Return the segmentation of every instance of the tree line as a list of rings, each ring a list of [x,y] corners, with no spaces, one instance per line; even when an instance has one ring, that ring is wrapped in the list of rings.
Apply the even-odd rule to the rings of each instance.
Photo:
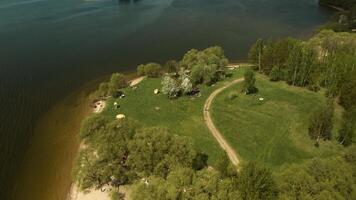
[[[228,60],[225,56],[222,48],[218,46],[213,46],[200,51],[196,49],[192,49],[187,52],[180,61],[172,60],[167,61],[163,68],[160,64],[154,63],[149,63],[145,65],[139,65],[137,68],[138,75],[144,75],[153,78],[163,76],[162,81],[162,92],[168,96],[168,98],[176,98],[180,96],[194,94],[194,91],[198,91],[198,84],[204,84],[211,85],[224,78],[226,73],[225,72]]]

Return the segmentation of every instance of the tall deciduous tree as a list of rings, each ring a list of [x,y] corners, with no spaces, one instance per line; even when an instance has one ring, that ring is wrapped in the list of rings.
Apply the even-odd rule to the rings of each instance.
[[[245,73],[244,74],[244,80],[242,90],[245,94],[251,94],[257,92],[258,90],[255,86],[256,79],[255,78],[255,74],[253,70],[251,69],[246,69]]]
[[[262,53],[264,46],[264,41],[262,39],[258,39],[256,43],[256,49],[258,53],[258,60],[259,72],[261,72],[261,65]]]
[[[317,145],[320,139],[329,140],[332,138],[332,132],[333,124],[332,120],[334,111],[333,107],[330,102],[330,104],[329,105],[321,109],[311,115],[309,127],[308,129],[310,137],[314,140],[316,140]]]
[[[343,123],[341,128],[339,131],[338,139],[339,143],[345,146],[349,146],[350,145],[354,142],[356,121],[356,106],[352,106],[354,107],[350,108],[343,113]]]

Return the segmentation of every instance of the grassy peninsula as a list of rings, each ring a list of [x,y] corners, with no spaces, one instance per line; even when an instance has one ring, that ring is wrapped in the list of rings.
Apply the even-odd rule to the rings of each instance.
[[[323,31],[306,41],[288,38],[275,41],[260,39],[251,48],[249,65],[229,64],[222,48],[212,47],[202,50],[193,49],[187,52],[180,61],[169,61],[162,66],[156,62],[138,66],[138,75],[143,77],[139,83],[131,84],[124,75],[115,73],[108,82],[102,83],[92,97],[95,106],[106,105],[99,112],[91,114],[83,123],[80,134],[82,145],[73,173],[74,180],[79,191],[104,193],[105,199],[163,199],[352,199],[356,198],[356,157],[355,153],[356,91],[356,36],[349,33],[336,33],[332,31]],[[231,158],[236,155],[239,162],[230,162]],[[100,101],[106,104],[96,104]]]

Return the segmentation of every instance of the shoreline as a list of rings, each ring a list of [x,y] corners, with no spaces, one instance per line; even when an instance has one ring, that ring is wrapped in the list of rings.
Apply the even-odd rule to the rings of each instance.
[[[87,193],[79,191],[76,185],[72,180],[70,186],[68,193],[67,191],[67,194],[65,200],[95,200],[99,198],[101,200],[108,200],[110,199],[109,194],[105,191],[103,192],[99,190],[91,190]],[[145,76],[139,76],[134,72],[129,73],[131,74],[124,74],[130,78],[126,79],[129,84],[129,88],[138,84],[143,80],[144,80]],[[106,101],[100,101],[100,107],[96,107],[92,108],[90,105],[90,108],[91,112],[87,113],[87,114],[84,118],[91,114],[97,113],[96,114],[100,113],[104,110],[106,105]],[[129,188],[128,190],[126,186],[123,186],[119,189],[126,194],[124,199],[128,200],[129,198]],[[82,148],[82,144],[79,144],[75,157],[76,157]],[[91,194],[92,196],[89,195]]]
[[[33,138],[24,158],[17,176],[14,191],[11,196],[15,199],[26,199],[30,200],[45,199],[64,199],[67,191],[70,185],[72,165],[73,161],[76,156],[76,150],[79,143],[77,135],[82,120],[90,111],[88,102],[88,95],[101,79],[87,82],[82,86],[69,93],[65,98],[61,99],[52,105],[36,122]]]
[[[72,186],[72,179],[71,172],[73,167],[73,163],[78,154],[80,144],[78,135],[82,121],[86,117],[93,111],[90,105],[89,97],[92,92],[97,89],[99,84],[110,77],[107,74],[88,81],[83,84],[69,93],[64,97],[59,99],[48,108],[38,119],[35,123],[34,135],[31,139],[30,143],[23,160],[20,164],[19,170],[14,178],[14,186],[9,194],[12,199],[25,199],[29,200],[48,199],[66,199]],[[134,71],[126,72],[123,73],[131,80],[137,77]]]

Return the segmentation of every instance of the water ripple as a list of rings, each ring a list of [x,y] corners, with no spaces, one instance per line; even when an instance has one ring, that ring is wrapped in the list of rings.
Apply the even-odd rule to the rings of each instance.
[[[31,4],[39,2],[48,1],[46,0],[30,0],[26,1],[16,2],[6,4],[4,5],[0,5],[0,9],[9,8],[22,5]]]

